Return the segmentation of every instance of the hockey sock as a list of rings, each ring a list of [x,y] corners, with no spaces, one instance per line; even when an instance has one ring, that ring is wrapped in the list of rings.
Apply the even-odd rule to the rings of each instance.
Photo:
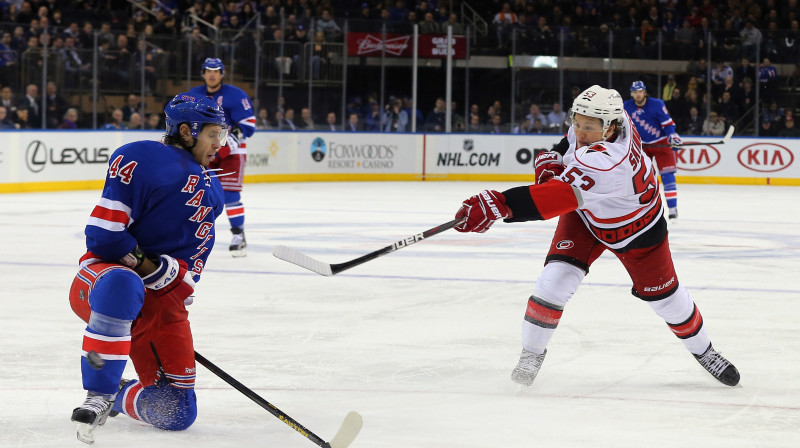
[[[197,415],[196,395],[193,388],[186,389],[169,385],[161,387],[153,385],[144,387],[141,382],[133,380],[124,387],[114,404],[113,409],[135,419],[165,430],[183,430],[192,425]]]
[[[670,172],[668,173],[661,173],[661,177],[667,203],[668,208],[673,208],[677,207],[677,185],[674,172]]]
[[[523,323],[522,333],[523,347],[526,350],[538,354],[544,353],[546,347],[553,335],[563,312],[563,307],[547,302],[542,299],[532,295],[529,299]]]
[[[710,339],[704,327],[702,316],[684,286],[679,286],[673,294],[666,298],[649,303],[652,309],[665,320],[671,331],[680,339],[691,353],[698,355],[702,355],[710,343]]]
[[[130,351],[131,335],[113,336],[98,334],[90,325],[84,332],[82,348],[81,369],[84,390],[91,391],[112,396],[116,393],[119,386],[119,382],[126,364],[128,355]]]
[[[238,191],[224,191],[225,208],[230,224],[232,228],[243,228],[245,217],[244,207],[241,201],[241,193]]]

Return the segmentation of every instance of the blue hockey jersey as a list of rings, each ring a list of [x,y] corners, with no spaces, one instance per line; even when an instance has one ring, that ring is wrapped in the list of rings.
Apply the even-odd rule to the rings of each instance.
[[[241,89],[231,85],[223,83],[220,89],[213,94],[209,94],[205,85],[202,85],[192,88],[189,92],[196,95],[210,97],[224,110],[226,121],[231,127],[236,126],[242,131],[243,139],[254,135],[256,120],[250,100],[247,94]]]
[[[203,168],[188,151],[156,141],[139,141],[123,145],[112,154],[101,199],[92,212],[85,230],[88,253],[82,259],[82,263],[100,260],[115,262],[133,250],[138,244],[148,258],[154,258],[161,254],[166,254],[186,262],[197,282],[215,242],[214,220],[223,213],[224,195],[219,180]]]
[[[644,144],[651,144],[660,140],[664,140],[671,134],[676,133],[675,124],[669,114],[663,101],[656,98],[647,97],[645,103],[642,107],[638,107],[632,98],[624,101],[624,108],[639,133]]]

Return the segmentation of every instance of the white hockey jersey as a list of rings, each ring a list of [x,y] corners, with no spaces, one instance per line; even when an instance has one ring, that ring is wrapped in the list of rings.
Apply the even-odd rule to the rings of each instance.
[[[624,115],[623,131],[611,142],[600,142],[581,148],[576,148],[576,138],[573,128],[569,128],[567,136],[570,146],[563,158],[566,168],[559,178],[580,190],[583,203],[577,211],[586,225],[598,239],[611,249],[623,249],[636,238],[657,224],[662,217],[663,210],[659,184],[650,159],[643,153],[641,139],[626,113]]]

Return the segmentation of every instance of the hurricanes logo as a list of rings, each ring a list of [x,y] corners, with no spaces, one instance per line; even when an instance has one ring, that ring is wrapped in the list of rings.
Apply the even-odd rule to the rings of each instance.
[[[563,241],[559,241],[556,245],[556,249],[561,250],[565,250],[570,249],[574,247],[574,242],[570,240],[561,240]]]

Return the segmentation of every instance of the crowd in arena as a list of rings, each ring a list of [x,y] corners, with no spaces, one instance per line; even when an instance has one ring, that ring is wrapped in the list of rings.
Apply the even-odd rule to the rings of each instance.
[[[448,0],[247,0],[237,1],[141,0],[136,8],[124,0],[17,0],[0,2],[0,129],[42,128],[41,76],[20,77],[18,68],[25,56],[47,47],[53,60],[64,68],[64,79],[47,84],[45,95],[46,128],[72,129],[89,126],[85,111],[69,102],[61,90],[76,87],[91,88],[92,50],[97,38],[102,85],[131,80],[128,93],[155,92],[162,64],[176,64],[183,40],[192,39],[196,61],[213,55],[207,39],[213,29],[239,30],[255,28],[254,17],[260,17],[264,41],[309,42],[342,42],[344,19],[372,23],[419,24],[421,33],[443,33],[450,24],[457,35],[464,32],[459,3]],[[777,95],[778,71],[774,64],[796,64],[800,55],[799,9],[796,0],[732,0],[717,2],[710,0],[518,0],[510,1],[492,0],[472,4],[491,27],[490,39],[476,42],[475,53],[503,54],[514,49],[517,53],[558,54],[562,36],[566,54],[581,56],[630,58],[700,60],[683,73],[672,73],[662,91],[648,93],[665,101],[682,134],[715,135],[751,110],[758,90],[761,103],[761,135],[793,135],[793,108],[781,109]],[[407,92],[396,93],[380,108],[378,92],[348,92],[345,118],[340,111],[315,110],[313,119],[303,104],[258,105],[259,129],[326,129],[408,133],[416,116],[416,129],[428,132],[445,131],[445,104],[442,98],[422,100],[414,112]],[[467,117],[463,104],[452,103],[451,123],[453,132],[518,133],[555,133],[563,131],[564,105],[521,99],[516,106],[495,101],[470,105]],[[161,129],[163,118],[142,112],[138,95],[122,95],[128,102],[109,106],[99,123],[108,129]],[[712,47],[712,61],[705,62],[709,42]],[[516,122],[510,123],[511,107],[516,107]],[[138,71],[144,71],[144,87],[138,82]],[[175,92],[161,92],[165,98]]]

